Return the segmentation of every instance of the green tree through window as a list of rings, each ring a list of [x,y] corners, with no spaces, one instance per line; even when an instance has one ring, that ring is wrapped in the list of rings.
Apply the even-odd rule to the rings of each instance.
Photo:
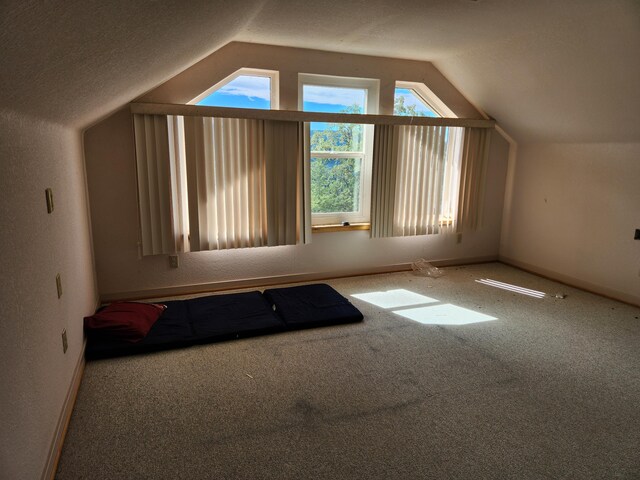
[[[361,158],[340,156],[332,157],[314,157],[312,153],[311,164],[311,207],[312,213],[354,212],[360,210],[360,192]],[[311,136],[311,152],[317,152],[363,152],[363,124],[328,123],[322,130],[314,130]],[[339,113],[363,113],[359,105],[355,104],[339,111]]]
[[[421,103],[423,102],[418,103],[418,100],[416,96],[411,90],[405,89],[396,89],[396,94],[394,98],[394,115],[403,116],[429,116],[433,117],[437,115]],[[415,98],[414,103],[408,103],[406,98]]]
[[[359,207],[360,184],[357,180],[360,175],[360,159],[350,158],[311,158],[311,207],[312,213],[343,212],[357,211]]]

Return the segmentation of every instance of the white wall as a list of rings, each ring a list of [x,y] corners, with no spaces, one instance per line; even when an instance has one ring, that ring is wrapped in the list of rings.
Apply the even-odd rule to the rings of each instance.
[[[5,111],[0,113],[0,190],[2,197],[0,204],[0,241],[3,248],[0,263],[2,278],[0,294],[0,449],[0,478],[16,480],[39,479],[46,464],[54,434],[81,350],[83,341],[82,319],[95,308],[97,294],[95,286],[87,210],[84,168],[80,133],[60,126]],[[47,215],[44,190],[48,187],[53,188],[55,211]],[[63,296],[58,300],[55,279],[57,273],[62,274]],[[67,353],[63,354],[61,336],[63,328],[67,330],[69,346]]]
[[[377,267],[406,263],[422,257],[434,260],[473,260],[486,257],[497,258],[499,243],[508,147],[498,134],[493,135],[485,202],[485,222],[479,231],[463,235],[462,242],[458,244],[455,235],[436,235],[398,238],[370,239],[368,231],[356,231],[313,234],[312,244],[306,245],[254,248],[180,254],[180,268],[170,268],[167,255],[138,257],[138,231],[135,174],[135,165],[132,157],[118,155],[128,149],[123,146],[132,142],[131,132],[113,118],[106,123],[113,123],[111,134],[120,129],[121,138],[108,153],[90,156],[87,149],[88,180],[90,192],[96,266],[100,294],[110,299],[144,294],[144,291],[179,286],[308,273],[359,271]],[[87,147],[107,132],[88,131],[85,140]],[[130,117],[126,111],[117,115]]]
[[[504,233],[501,241],[500,256],[510,262],[563,281],[640,305],[640,241],[633,239],[635,229],[640,227],[640,143],[610,143],[606,144],[536,144],[520,145],[513,175],[512,202],[506,210],[511,213],[505,218]]]
[[[273,247],[181,254],[179,269],[171,269],[166,256],[138,258],[138,230],[134,150],[131,117],[126,107],[85,132],[85,150],[98,284],[101,295],[109,299],[142,294],[146,291],[173,287],[296,274],[357,271],[410,262],[421,257],[437,260],[497,258],[499,241],[508,146],[497,134],[493,136],[486,200],[486,221],[481,231],[463,235],[462,243],[457,244],[455,236],[425,236],[409,238],[370,239],[368,231],[357,231],[314,234],[311,245]],[[481,116],[430,63],[247,44],[231,44],[143,97],[144,101],[184,103],[242,66],[280,70],[280,88],[281,106],[297,107],[297,72],[348,75],[380,79],[381,89],[387,91],[387,111],[393,108],[393,90],[396,80],[423,81],[442,99],[446,99],[460,116]],[[381,94],[381,104],[385,102],[385,94]]]
[[[430,62],[330,52],[314,50],[237,42],[232,42],[141,97],[139,101],[148,102],[185,104],[242,67],[258,68],[279,71],[280,81],[280,110],[298,110],[298,74],[303,73],[365,78],[376,78],[380,80],[380,114],[393,114],[394,88],[397,80],[425,83],[457,116],[469,118],[483,118],[480,114],[458,90]]]

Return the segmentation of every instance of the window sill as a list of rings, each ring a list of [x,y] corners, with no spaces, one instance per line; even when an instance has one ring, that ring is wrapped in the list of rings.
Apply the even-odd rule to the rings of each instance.
[[[344,225],[338,224],[316,225],[312,226],[312,233],[319,233],[342,232],[347,231],[366,230],[370,230],[370,223],[353,223],[345,227]]]

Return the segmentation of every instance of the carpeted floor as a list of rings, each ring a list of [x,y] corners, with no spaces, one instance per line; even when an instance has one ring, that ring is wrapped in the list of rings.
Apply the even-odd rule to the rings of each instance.
[[[444,277],[433,279],[402,273],[340,279],[328,282],[355,304],[365,315],[365,323],[288,333],[159,353],[88,363],[60,461],[56,479],[521,479],[589,479],[640,478],[640,309],[570,288],[497,263],[447,269]],[[497,318],[491,321],[458,325],[422,324],[391,312],[415,307],[382,308],[349,295],[403,289],[433,298],[432,306],[450,304]],[[483,277],[547,293],[544,298],[532,297],[475,282]],[[457,319],[438,309],[434,321]],[[554,298],[557,291],[567,294],[566,299]]]

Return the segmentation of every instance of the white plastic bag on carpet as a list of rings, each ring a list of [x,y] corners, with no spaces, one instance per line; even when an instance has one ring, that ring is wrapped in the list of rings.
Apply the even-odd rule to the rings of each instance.
[[[424,276],[435,278],[441,277],[445,274],[444,270],[438,268],[432,265],[426,260],[421,258],[412,263],[412,270],[415,275]]]

